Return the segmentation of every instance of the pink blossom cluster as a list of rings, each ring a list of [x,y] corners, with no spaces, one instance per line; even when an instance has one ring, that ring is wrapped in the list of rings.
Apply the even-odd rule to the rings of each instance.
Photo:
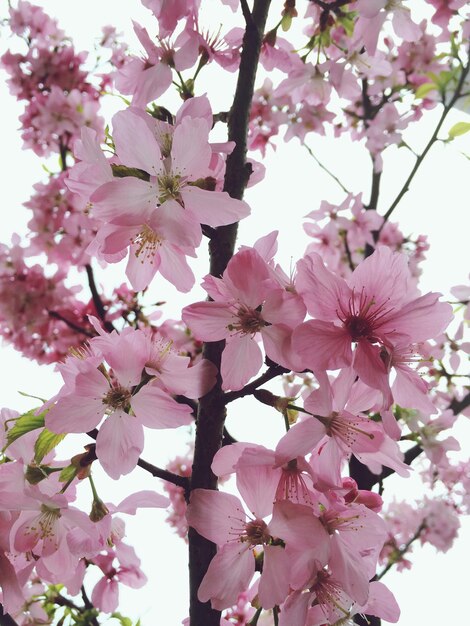
[[[77,297],[80,287],[70,288],[65,284],[66,269],[58,269],[48,275],[39,264],[27,265],[24,259],[24,251],[16,239],[11,249],[3,245],[0,250],[0,335],[24,355],[41,363],[51,363],[63,359],[71,347],[80,345],[93,330],[87,318],[88,314],[96,314],[93,304],[80,301]]]
[[[457,536],[460,527],[459,512],[453,503],[444,498],[434,497],[426,497],[422,500],[417,502],[394,502],[388,505],[383,515],[388,528],[389,537],[385,543],[380,556],[380,561],[385,564],[392,563],[397,565],[398,570],[411,568],[412,564],[409,557],[413,549],[413,542],[419,540],[421,545],[428,543],[434,546],[437,551],[446,552],[451,548]]]
[[[146,579],[140,568],[140,562],[133,549],[122,541],[125,531],[125,523],[116,513],[135,515],[138,508],[167,507],[168,499],[153,491],[139,491],[125,498],[119,505],[105,504],[95,496],[89,516],[74,505],[77,481],[66,484],[57,472],[64,466],[49,453],[43,460],[50,471],[48,477],[34,461],[36,436],[33,431],[9,444],[6,450],[9,462],[0,464],[0,526],[1,530],[0,553],[0,583],[2,590],[0,598],[5,609],[21,623],[46,623],[44,609],[31,596],[42,592],[43,586],[37,584],[38,579],[46,584],[63,585],[71,596],[79,594],[87,567],[98,566],[104,575],[95,584],[91,597],[95,606],[104,612],[112,612],[118,607],[119,583],[136,589],[146,583]],[[1,412],[2,432],[4,436],[3,427],[11,428],[19,414],[4,408]],[[84,465],[82,479],[88,468]]]
[[[164,483],[164,489],[170,499],[171,505],[166,521],[175,531],[181,538],[187,540],[188,525],[186,519],[186,508],[187,508],[184,489],[171,483]],[[186,455],[178,456],[173,459],[167,464],[166,469],[184,477],[191,477],[193,450],[189,449]]]
[[[381,498],[376,494],[358,491],[354,481],[346,478],[340,489],[316,488],[314,469],[304,458],[283,454],[281,442],[275,452],[252,444],[235,444],[221,449],[214,459],[212,470],[218,475],[236,472],[237,486],[245,504],[232,494],[199,489],[193,491],[187,513],[188,521],[199,533],[217,544],[218,550],[200,586],[198,595],[202,602],[210,600],[213,607],[220,610],[239,602],[239,594],[248,588],[256,570],[261,571],[255,605],[268,610],[277,607],[279,611],[279,624],[297,626],[331,624],[360,612],[381,616],[392,622],[398,621],[399,609],[390,591],[380,583],[368,582],[375,572],[378,555],[386,536],[386,526],[377,513],[381,507]]]
[[[0,414],[0,602],[20,622],[49,620],[34,594],[59,583],[73,596],[79,592],[88,566],[100,572],[90,597],[95,608],[110,614],[118,608],[120,583],[137,589],[147,583],[134,549],[123,542],[125,527],[118,514],[135,514],[138,508],[170,506],[167,521],[185,539],[189,526],[218,547],[197,591],[197,599],[222,613],[220,625],[311,626],[350,624],[358,613],[397,623],[400,612],[392,593],[376,577],[377,567],[410,567],[407,553],[418,539],[446,552],[457,536],[460,514],[468,510],[469,463],[451,460],[460,443],[451,431],[466,397],[458,382],[469,347],[465,334],[468,306],[461,324],[447,331],[453,308],[436,294],[418,290],[419,266],[429,245],[424,235],[412,240],[358,194],[349,193],[339,206],[325,201],[308,214],[303,228],[312,241],[288,273],[276,262],[277,231],[232,254],[232,226],[249,215],[250,207],[241,199],[244,188],[261,180],[263,168],[250,158],[239,166],[238,192],[230,184],[235,141],[214,141],[214,124],[240,122],[233,110],[215,114],[206,95],[195,96],[198,76],[212,61],[226,71],[235,71],[252,43],[246,3],[222,0],[233,12],[242,9],[247,27],[212,33],[199,24],[201,0],[141,0],[155,17],[154,32],[133,24],[144,55],[130,56],[113,27],[104,28],[101,44],[111,51],[112,72],[96,77],[102,89],[117,88],[132,104],[114,115],[109,130],[98,115],[100,92],[64,33],[38,8],[22,0],[10,12],[10,28],[27,46],[26,54],[7,53],[1,58],[14,94],[28,103],[21,119],[24,142],[40,156],[59,153],[62,172],[39,184],[26,207],[32,211],[28,248],[15,236],[12,248],[0,248],[0,334],[26,355],[41,362],[55,362],[64,382],[59,392],[38,410],[22,416],[6,408]],[[260,62],[269,76],[255,94],[249,114],[247,148],[265,153],[283,127],[285,141],[297,136],[302,144],[310,132],[348,136],[363,143],[372,159],[374,184],[380,183],[383,152],[391,145],[402,146],[406,128],[458,86],[468,26],[452,39],[452,50],[440,54],[448,32],[465,17],[466,2],[430,0],[435,28],[414,21],[409,4],[401,0],[360,0],[344,2],[308,2],[304,19],[303,44],[296,46],[279,35],[299,16],[295,3],[286,2],[276,25],[261,38]],[[238,494],[197,487],[198,462],[192,469],[192,449],[161,470],[144,461],[146,431],[192,425],[196,419],[196,441],[214,487],[233,477]],[[258,443],[234,441],[217,416],[233,401],[249,395],[283,417],[286,432],[271,449]],[[187,294],[196,283],[190,260],[196,257],[205,236],[214,262],[228,257],[201,282],[208,299],[184,306],[180,320],[162,320],[161,302],[144,306],[142,296],[158,275]],[[447,494],[389,506],[382,517],[382,497],[370,489],[392,473],[408,477],[410,458],[423,454],[425,480],[433,489],[440,482]],[[97,463],[114,481],[131,473],[138,465],[167,480],[167,499],[154,491],[135,492],[116,506],[99,498],[90,472]],[[91,264],[96,259],[103,267],[127,259],[127,284],[109,290],[111,298],[94,281]],[[96,441],[63,465],[52,450],[70,433],[85,434]],[[67,272],[73,268],[85,269],[92,298],[88,304],[76,299],[80,288],[68,285]],[[89,478],[93,497],[89,516],[75,504],[76,490]],[[173,113],[162,98],[173,85],[184,103]],[[284,397],[261,386],[284,374]],[[452,291],[460,307],[468,305],[469,289],[460,285]],[[216,442],[203,439],[204,417],[214,426]],[[44,257],[58,269],[25,262],[26,256]],[[369,483],[365,489],[353,469],[359,467]]]
[[[10,75],[9,83],[11,91],[19,99],[28,100],[24,113],[20,118],[22,125],[22,135],[25,147],[32,149],[38,156],[47,156],[53,152],[64,154],[71,146],[73,138],[78,135],[82,126],[91,126],[101,133],[104,124],[98,114],[98,102],[99,92],[88,80],[88,74],[81,68],[86,58],[85,52],[77,54],[55,21],[47,16],[40,7],[36,7],[25,1],[20,0],[17,7],[10,7],[10,21],[12,32],[26,41],[27,49],[25,54],[6,52],[1,59],[1,65]]]
[[[144,427],[157,429],[178,427],[192,423],[192,409],[188,404],[177,402],[172,396],[179,395],[197,399],[209,391],[215,382],[214,366],[204,359],[192,367],[188,367],[190,359],[177,354],[164,339],[144,330],[125,328],[121,334],[113,331],[110,335],[101,330],[96,319],[95,325],[99,335],[91,339],[82,351],[67,358],[58,368],[64,380],[64,384],[57,396],[49,402],[45,426],[54,433],[82,433],[90,431],[100,425],[96,440],[96,454],[100,463],[108,474],[115,479],[132,471],[136,466],[144,445]]]
[[[306,249],[307,253],[316,252],[321,255],[329,269],[345,277],[349,276],[351,272],[364,257],[367,247],[373,249],[377,243],[388,247],[393,251],[402,251],[408,255],[409,268],[413,276],[418,278],[421,272],[419,265],[425,258],[425,253],[429,246],[426,237],[421,235],[414,240],[405,237],[395,222],[385,221],[376,211],[365,205],[360,194],[356,195],[348,194],[340,205],[334,205],[326,201],[322,201],[319,208],[310,212],[306,217],[309,221],[304,223],[304,230],[313,240]]]
[[[91,259],[85,251],[96,231],[95,222],[84,209],[83,201],[79,197],[68,190],[64,183],[66,172],[50,177],[46,183],[38,183],[34,186],[35,194],[23,205],[32,211],[32,219],[28,222],[30,245],[27,253],[32,256],[38,256],[45,253],[49,263],[55,263],[63,268],[70,264],[79,267],[89,263]]]
[[[174,125],[155,119],[140,109],[132,107],[115,115],[113,119],[113,141],[117,155],[110,162],[106,159],[92,130],[83,129],[81,141],[77,142],[76,151],[79,161],[69,174],[68,185],[71,190],[92,202],[92,216],[98,220],[97,233],[87,252],[111,264],[128,256],[126,273],[134,290],[139,291],[145,289],[158,271],[180,291],[188,292],[194,284],[194,277],[185,257],[194,257],[202,238],[202,224],[212,228],[233,223],[248,215],[249,207],[245,202],[232,198],[221,189],[225,170],[224,155],[232,151],[233,143],[213,144],[209,142],[209,134],[212,124],[212,113],[207,97],[198,97],[187,101],[177,113]]]
[[[263,45],[261,60],[269,71],[275,68],[288,75],[275,87],[269,78],[255,94],[251,113],[249,148],[262,150],[263,156],[267,145],[275,146],[273,139],[279,132],[282,125],[286,127],[285,140],[296,136],[303,143],[307,134],[313,132],[324,135],[326,128],[334,125],[335,134],[348,133],[355,140],[364,140],[367,148],[373,157],[377,172],[382,169],[382,153],[389,145],[400,145],[404,131],[410,123],[420,118],[423,110],[434,106],[437,96],[437,86],[409,106],[407,99],[409,92],[430,81],[430,72],[436,77],[450,70],[447,57],[437,54],[442,38],[428,30],[426,21],[418,24],[413,21],[409,7],[402,2],[390,3],[384,1],[370,2],[365,0],[351,3],[338,12],[322,8],[313,2],[309,3],[305,16],[307,23],[305,31],[310,37],[302,61],[276,30],[267,32]],[[465,19],[465,13],[457,14],[466,4],[458,1],[449,6],[447,2],[437,7],[435,19],[444,29],[450,17],[457,16]],[[392,24],[393,31],[384,35],[384,23]],[[332,98],[334,92],[342,103],[339,107]],[[318,56],[316,62],[308,60],[309,54]],[[327,15],[327,22],[322,22],[322,15]]]

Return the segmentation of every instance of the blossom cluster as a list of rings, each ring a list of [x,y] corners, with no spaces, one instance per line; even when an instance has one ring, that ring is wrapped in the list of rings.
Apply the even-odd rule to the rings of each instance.
[[[420,293],[419,278],[428,243],[425,236],[407,237],[377,204],[384,151],[391,145],[408,149],[404,131],[440,102],[446,107],[460,98],[470,61],[462,62],[470,33],[467,2],[425,0],[433,21],[417,22],[405,1],[308,2],[302,19],[299,6],[287,1],[252,49],[254,13],[236,0],[221,0],[225,10],[243,14],[247,28],[221,26],[216,36],[200,25],[203,0],[141,0],[153,15],[153,31],[133,23],[143,54],[133,56],[113,27],[104,27],[100,44],[112,54],[106,74],[84,71],[85,53],[78,53],[54,20],[25,0],[10,8],[10,30],[26,47],[26,52],[6,52],[1,59],[13,95],[27,103],[21,119],[24,144],[39,156],[59,155],[61,170],[36,185],[26,208],[32,212],[26,245],[15,234],[12,247],[0,247],[0,335],[26,355],[43,363],[54,363],[64,382],[56,395],[25,415],[4,408],[0,427],[0,601],[19,624],[48,623],[57,617],[45,609],[67,601],[54,586],[63,585],[70,597],[80,593],[89,566],[101,570],[89,599],[85,596],[78,623],[95,623],[96,610],[111,614],[117,609],[119,582],[138,589],[147,582],[134,549],[123,542],[125,526],[118,514],[135,514],[138,508],[170,507],[167,520],[190,545],[199,534],[218,548],[191,599],[222,613],[219,625],[314,626],[349,624],[359,614],[396,622],[401,612],[392,593],[380,580],[392,565],[404,569],[414,540],[447,551],[458,533],[459,515],[468,512],[469,465],[451,458],[460,445],[452,430],[459,412],[468,413],[463,354],[470,351],[467,339],[469,289],[462,284],[452,291],[464,320],[448,328],[454,312],[438,293]],[[361,142],[371,158],[372,193],[369,201],[343,187],[344,200],[311,207],[303,227],[310,241],[287,272],[276,260],[278,244],[275,230],[235,252],[235,224],[252,213],[242,190],[261,181],[264,167],[252,159],[252,151],[277,148],[280,127],[304,144],[309,133],[344,135]],[[228,405],[250,395],[254,417],[258,401],[283,422],[286,432],[271,446],[234,439],[224,426]],[[197,95],[198,76],[209,68],[244,73],[257,50],[265,81],[239,112],[250,81],[240,80],[232,107],[217,114],[206,94]],[[196,283],[191,261],[200,254],[204,236],[208,241],[212,267],[201,283],[208,299],[185,305],[178,320],[164,319],[164,302],[145,302],[150,287],[170,284],[184,294]],[[165,481],[168,498],[154,491],[136,491],[115,505],[98,497],[92,474],[100,468],[116,482],[139,466]],[[196,437],[185,456],[172,454],[165,471],[146,461],[146,429],[173,429],[194,424]],[[407,478],[414,458],[423,458],[423,480],[432,492],[415,503],[384,504],[375,487],[393,473]],[[95,281],[93,263],[105,268],[126,259],[127,283],[106,291]],[[65,461],[58,461],[55,450],[70,433],[86,435],[95,442]],[[100,98],[113,88],[126,104],[106,128],[99,114]],[[76,502],[76,491],[89,479],[92,495],[89,515]],[[304,20],[300,46],[285,38],[296,18]],[[174,86],[182,102],[178,109],[164,99]],[[88,299],[77,299],[84,287],[72,277],[87,275]],[[214,126],[228,123],[227,140],[220,140]],[[239,495],[230,492],[232,477]],[[264,386],[277,378],[278,388]],[[416,160],[418,168],[428,148]]]

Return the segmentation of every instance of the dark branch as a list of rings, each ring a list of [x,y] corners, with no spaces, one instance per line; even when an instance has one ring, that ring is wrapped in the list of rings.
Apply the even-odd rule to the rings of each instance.
[[[461,74],[453,96],[446,105],[444,101],[444,109],[433,133],[427,144],[422,152],[417,158],[414,166],[404,184],[389,208],[384,215],[384,221],[378,232],[379,234],[384,225],[400,202],[405,194],[409,191],[410,185],[426,156],[432,147],[436,142],[441,128],[448,114],[458,100],[461,96],[463,88],[470,70],[470,57],[466,66],[462,68]],[[469,58],[470,56],[470,48],[469,50]]]
[[[109,332],[115,331],[113,324],[106,320],[106,309],[104,306],[96,286],[92,267],[86,263],[85,268],[87,275],[89,287],[92,295],[92,300],[99,318],[103,323],[104,328]]]
[[[246,162],[247,140],[247,131],[254,90],[254,86],[265,25],[271,0],[254,0],[253,11],[247,11],[247,3],[242,1],[242,8],[247,24],[243,40],[236,90],[228,121],[228,140],[235,142],[235,148],[227,158],[224,189],[232,198],[242,199],[252,169]],[[221,387],[221,379],[219,374],[216,386],[199,402],[193,466],[191,481],[191,489],[201,488],[210,489],[217,489],[217,479],[211,469],[212,459],[222,444],[226,411],[224,394]],[[198,600],[197,593],[201,582],[216,551],[216,546],[198,534],[194,529],[189,528],[190,626],[220,626],[220,611],[212,609],[209,602],[203,603]],[[210,275],[217,277],[221,277],[230,259],[233,255],[237,233],[237,223],[219,227],[209,241],[210,263]],[[203,350],[203,356],[211,361],[220,372],[221,355],[225,346],[225,341],[205,343]]]
[[[225,403],[227,404],[239,398],[252,394],[257,388],[276,377],[287,372],[291,371],[279,365],[275,365],[268,368],[266,372],[256,379],[239,390],[225,393]]]
[[[12,618],[10,614],[6,613],[4,613],[4,609],[2,604],[0,602],[0,626],[19,626],[17,622]]]
[[[49,310],[48,312],[49,316],[53,318],[63,322],[70,328],[76,332],[84,335],[90,338],[95,337],[96,333],[92,332],[91,331],[80,326],[69,320],[63,316],[59,312]]]
[[[158,467],[141,458],[138,459],[137,465],[155,477],[160,478],[181,487],[186,491],[189,489],[189,478],[181,476],[169,471]],[[86,433],[92,439],[96,440],[99,431],[96,428]]]

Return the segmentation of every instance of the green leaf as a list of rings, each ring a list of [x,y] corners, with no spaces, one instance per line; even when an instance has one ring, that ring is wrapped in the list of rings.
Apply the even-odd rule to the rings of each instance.
[[[422,99],[426,97],[428,93],[437,89],[437,87],[435,83],[425,83],[420,85],[417,89],[415,93],[415,97],[418,99]]]
[[[71,480],[75,477],[77,472],[79,468],[78,468],[74,465],[71,464],[63,469],[60,474],[59,477],[59,481],[62,482],[67,482]]]
[[[48,453],[52,450],[63,440],[66,435],[65,433],[59,434],[54,433],[45,428],[40,434],[34,446],[35,454],[34,460],[39,464]]]
[[[31,410],[17,418],[13,427],[7,431],[7,447],[17,439],[33,430],[44,427],[44,419],[46,412],[43,412],[38,415],[35,414],[38,409],[31,409]]]
[[[459,122],[455,124],[452,127],[449,131],[449,137],[453,139],[454,138],[458,136],[462,135],[470,131],[470,122]]]

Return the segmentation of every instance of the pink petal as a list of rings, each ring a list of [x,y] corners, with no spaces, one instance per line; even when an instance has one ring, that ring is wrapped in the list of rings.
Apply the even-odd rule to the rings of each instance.
[[[185,207],[194,217],[199,223],[208,225],[214,227],[231,224],[237,222],[250,214],[250,208],[246,202],[232,198],[225,192],[204,190],[194,186],[186,186],[181,190],[181,194]]]
[[[312,602],[313,598],[311,593],[292,592],[283,605],[279,620],[279,626],[305,626],[306,622],[308,605]]]
[[[437,410],[428,396],[428,387],[425,381],[421,378],[417,372],[404,365],[395,365],[396,374],[396,378],[392,386],[394,399],[396,403],[405,408],[417,409],[427,415],[435,414]]]
[[[210,171],[209,166],[212,154],[211,148],[208,142],[208,133],[209,129],[205,119],[185,117],[176,127],[173,136],[171,155],[172,163],[172,170],[176,173],[184,177],[188,177],[194,180],[208,176]]]
[[[406,334],[413,338],[413,342],[420,342],[435,337],[445,330],[453,316],[451,305],[447,303],[438,301],[440,294],[436,293],[429,293],[410,302],[404,306],[381,327],[381,331],[387,332],[391,331]]]
[[[363,340],[358,343],[354,356],[353,367],[361,379],[365,384],[382,392],[384,400],[384,407],[389,408],[393,402],[393,398],[389,383],[389,375],[384,363],[380,356],[380,350],[379,346],[372,345],[368,340]]]
[[[170,503],[170,499],[153,491],[146,490],[148,491],[140,491],[129,496],[123,500],[117,505],[116,510],[120,512],[135,515],[138,508],[166,508]]]
[[[262,518],[271,514],[276,491],[281,475],[281,471],[279,468],[275,469],[271,466],[243,466],[239,463],[237,467],[237,487],[250,512],[258,518]]]
[[[347,594],[360,605],[364,605],[367,602],[369,590],[369,580],[359,554],[353,552],[346,544],[342,543],[340,538],[336,535],[331,536],[331,552],[329,564],[335,576]]]
[[[93,590],[91,598],[93,605],[105,613],[111,613],[117,609],[119,600],[119,590],[117,581],[112,578],[110,579],[105,576],[98,581]]]
[[[116,411],[106,419],[99,431],[96,441],[96,454],[106,473],[112,478],[117,479],[122,475],[130,473],[136,466],[144,445],[144,436],[142,426],[136,418],[121,411]]]
[[[299,295],[289,292],[283,289],[278,289],[269,293],[263,305],[263,319],[273,324],[283,324],[293,328],[303,321],[306,313],[305,305]]]
[[[331,323],[318,320],[310,320],[297,327],[294,331],[292,339],[293,348],[298,354],[303,363],[303,367],[315,370],[335,369],[347,367],[352,363],[351,339],[347,331]]]
[[[237,336],[228,341],[222,355],[221,369],[221,373],[223,381],[222,386],[223,389],[239,390],[259,371],[263,363],[263,357],[260,349],[256,341],[248,334],[243,336]]]
[[[246,448],[251,447],[253,444],[241,442],[237,442],[220,448],[214,457],[211,467],[212,470],[215,475],[221,477],[235,472],[235,467],[240,457]]]
[[[236,604],[241,591],[246,591],[255,571],[255,560],[247,544],[237,542],[224,545],[213,558],[198,591],[198,597],[201,602],[211,601],[212,609],[222,610]]]
[[[100,186],[91,196],[91,201],[94,205],[93,213],[101,220],[123,226],[145,224],[147,214],[156,207],[156,188],[154,184],[134,177],[124,177],[115,179]]]
[[[233,295],[241,300],[246,305],[250,307],[255,308],[262,303],[266,296],[270,287],[270,273],[267,264],[255,250],[250,248],[246,248],[237,253],[230,261],[224,274],[224,279],[229,282],[232,288]]]
[[[381,618],[388,622],[397,623],[400,616],[400,609],[391,591],[382,583],[378,581],[370,582],[370,589],[369,598],[364,612]]]
[[[154,176],[162,174],[164,169],[159,145],[155,137],[144,120],[129,109],[114,114],[113,121],[113,139],[116,147],[116,151],[120,160],[125,166],[130,167],[138,168],[143,170]]]
[[[164,386],[174,394],[180,394],[190,398],[196,399],[200,398],[210,391],[216,382],[217,370],[213,364],[207,359],[203,359],[191,367],[187,367],[187,358],[176,357],[172,360],[173,368],[169,367],[169,359],[166,360],[162,367],[159,377]],[[175,360],[185,361],[174,368]]]
[[[280,456],[284,459],[289,460],[295,459],[299,456],[303,456],[311,452],[326,434],[326,428],[320,421],[313,417],[307,417],[294,425],[280,440],[276,448],[276,455]]]
[[[130,248],[126,270],[126,274],[134,291],[142,291],[149,285],[160,267],[161,261],[161,253],[158,251],[151,257],[144,253],[143,255],[139,254],[139,244],[133,244]]]
[[[171,83],[172,79],[172,72],[169,66],[163,63],[158,63],[157,65],[147,68],[139,73],[132,101],[133,106],[144,107],[150,102],[155,100],[167,90]],[[121,154],[117,152],[122,160]]]
[[[280,546],[267,545],[264,547],[263,570],[259,584],[259,598],[261,606],[266,609],[272,608],[276,605],[281,605],[289,593],[289,580],[290,560],[284,548]]]
[[[160,256],[161,260],[160,269],[162,276],[175,286],[177,290],[183,293],[189,292],[193,287],[195,280],[193,273],[188,264],[185,255],[181,250],[171,245],[163,245],[160,250]]]
[[[341,303],[348,303],[351,294],[351,290],[343,279],[336,276],[326,268],[320,256],[316,253],[312,253],[299,261],[297,265],[298,269],[298,273],[296,283],[297,292],[303,297],[309,313],[318,319],[328,321],[337,319],[337,313]]]
[[[185,307],[182,311],[182,318],[185,324],[189,327],[196,338],[205,341],[217,341],[228,337],[230,333],[228,326],[236,321],[234,315],[229,308],[226,303],[212,302],[200,302]]]
[[[169,428],[176,428],[182,425],[190,424],[193,420],[191,407],[185,404],[179,404],[169,395],[156,386],[149,383],[139,390],[131,399],[131,405],[134,412],[140,423],[147,427],[156,429]]]
[[[240,528],[240,534],[243,530],[246,517],[239,499],[233,495],[217,491],[202,489],[196,489],[191,492],[190,501],[187,508],[186,517],[189,525],[195,529],[199,534],[220,546],[224,546],[228,541],[238,539],[234,532],[234,525]]]
[[[90,431],[98,425],[102,418],[106,407],[104,406],[101,398],[92,398],[86,399],[83,397],[71,395],[59,399],[55,406],[50,409],[45,418],[45,424],[48,429],[55,433],[81,433]]]

